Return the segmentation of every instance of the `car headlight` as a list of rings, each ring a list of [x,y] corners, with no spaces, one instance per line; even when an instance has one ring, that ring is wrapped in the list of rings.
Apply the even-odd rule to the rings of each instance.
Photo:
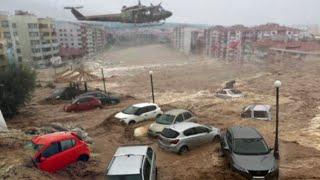
[[[239,171],[240,171],[248,173],[248,170],[243,168],[240,166],[236,164],[233,164],[233,167]]]
[[[59,99],[60,97],[61,96],[56,96],[56,99]]]
[[[276,171],[278,168],[277,164],[276,166],[275,164],[269,171],[269,173]]]

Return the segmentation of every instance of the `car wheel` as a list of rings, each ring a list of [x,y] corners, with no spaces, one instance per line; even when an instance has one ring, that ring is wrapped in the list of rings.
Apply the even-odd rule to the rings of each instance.
[[[213,137],[215,138],[212,139],[212,142],[216,143],[217,141],[218,143],[220,138],[219,135],[217,135]]]
[[[87,155],[82,155],[78,158],[78,162],[79,161],[87,162],[89,160],[89,156]]]
[[[157,180],[158,178],[157,179],[158,175],[158,167],[157,166],[155,171],[156,171],[155,175],[155,179]]]
[[[179,154],[181,155],[186,154],[189,150],[187,146],[182,146],[179,150]]]
[[[131,122],[130,120],[128,124],[130,125],[134,125],[136,122],[133,120],[131,120]]]

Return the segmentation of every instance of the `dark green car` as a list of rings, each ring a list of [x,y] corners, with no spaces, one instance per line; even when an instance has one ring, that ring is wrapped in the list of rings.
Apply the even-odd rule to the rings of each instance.
[[[120,98],[107,94],[104,93],[100,91],[91,91],[93,92],[88,92],[80,95],[79,97],[84,96],[93,96],[99,99],[103,105],[112,105],[120,103]]]

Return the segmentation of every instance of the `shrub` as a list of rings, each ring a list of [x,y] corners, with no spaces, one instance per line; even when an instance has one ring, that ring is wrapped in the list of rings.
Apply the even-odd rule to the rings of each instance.
[[[0,108],[2,112],[5,117],[10,117],[14,115],[18,112],[18,108],[24,105],[31,100],[32,96],[36,83],[36,75],[35,71],[24,65],[17,66],[13,65],[6,70],[1,72],[0,73]]]

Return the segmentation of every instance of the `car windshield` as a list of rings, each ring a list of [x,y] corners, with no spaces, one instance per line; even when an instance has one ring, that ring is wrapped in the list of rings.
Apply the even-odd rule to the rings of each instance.
[[[142,180],[142,176],[138,174],[134,175],[111,175],[113,176],[109,175],[107,176],[107,180]]]
[[[257,118],[267,118],[268,116],[268,112],[266,111],[254,111],[254,117]]]
[[[254,155],[265,154],[269,153],[269,150],[265,142],[262,138],[253,138],[249,139],[235,139],[234,144],[234,152],[237,154],[250,155]]]
[[[139,108],[134,106],[130,106],[128,107],[122,111],[122,113],[127,114],[135,114],[136,112]]]
[[[165,128],[161,133],[161,135],[167,138],[176,138],[179,134],[179,133],[171,129],[167,128]]]
[[[175,117],[175,116],[167,114],[164,114],[162,115],[157,118],[156,117],[156,121],[157,123],[167,125],[172,124]]]

